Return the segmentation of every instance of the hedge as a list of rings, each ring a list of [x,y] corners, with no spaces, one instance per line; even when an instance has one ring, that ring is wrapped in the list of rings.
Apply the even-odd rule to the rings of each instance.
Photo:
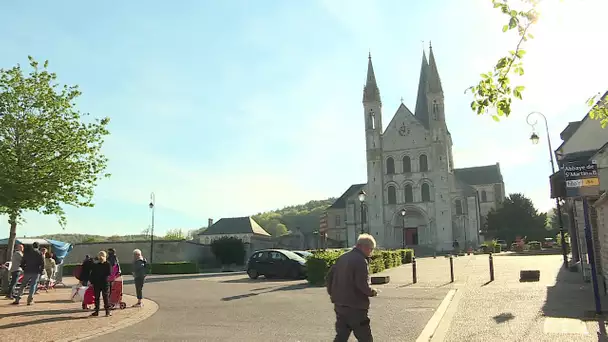
[[[148,264],[148,274],[190,274],[199,272],[198,265],[192,262],[168,262],[166,263],[160,263]],[[65,264],[63,267],[63,276],[72,276],[76,266],[81,264]],[[121,270],[123,275],[130,275],[132,272],[132,263],[121,263]]]
[[[328,270],[345,251],[343,250],[320,250],[313,251],[313,255],[307,259],[307,276],[308,282],[312,285],[324,285]],[[376,250],[369,261],[369,267],[370,273],[379,273],[386,269],[394,267],[411,262],[415,252],[411,249],[401,249],[399,250]]]

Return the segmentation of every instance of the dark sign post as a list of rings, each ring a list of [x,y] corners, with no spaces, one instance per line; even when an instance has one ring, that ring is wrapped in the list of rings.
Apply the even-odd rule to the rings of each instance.
[[[596,314],[602,313],[599,291],[598,281],[596,272],[595,253],[593,245],[591,227],[589,217],[589,211],[587,197],[599,195],[600,188],[599,185],[599,176],[597,166],[595,162],[586,162],[582,163],[574,163],[566,165],[563,170],[564,175],[564,179],[566,183],[566,197],[581,197],[583,202],[583,210],[585,229],[584,228],[588,257],[591,268]]]

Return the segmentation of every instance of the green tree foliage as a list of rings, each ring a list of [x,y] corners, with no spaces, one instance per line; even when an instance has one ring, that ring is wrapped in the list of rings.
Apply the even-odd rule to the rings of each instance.
[[[547,230],[546,224],[547,217],[546,213],[539,213],[530,199],[521,194],[516,193],[509,195],[497,210],[490,211],[487,216],[487,233],[495,238],[511,242],[515,240],[517,236],[526,237],[528,241],[536,240],[540,241],[546,237],[554,235]]]
[[[104,136],[109,134],[107,127],[110,119],[106,118],[83,122],[84,115],[75,108],[75,101],[81,93],[77,86],[62,86],[56,83],[57,76],[47,70],[48,60],[42,65],[29,56],[29,65],[32,70],[26,74],[20,65],[7,69],[0,69],[0,214],[8,215],[10,227],[7,257],[10,257],[14,247],[17,225],[25,211],[33,211],[57,216],[60,224],[65,227],[66,221],[62,205],[93,207],[92,199],[95,187],[100,177],[109,176],[105,172],[107,159],[101,152]]]
[[[182,229],[170,229],[172,230],[168,230],[164,237],[165,240],[182,240],[186,238],[184,233]]]
[[[234,237],[223,237],[213,241],[211,244],[211,248],[214,255],[221,263],[223,265],[228,265],[232,264],[243,265],[245,256],[246,255],[244,243],[241,239]]]
[[[253,219],[272,235],[277,236],[283,235],[289,231],[295,231],[298,226],[303,233],[311,233],[319,229],[320,217],[325,211],[335,200],[335,198],[329,198],[325,200],[313,200],[301,205],[288,206],[281,209],[257,214],[253,216]]]
[[[502,32],[516,31],[519,39],[514,49],[499,59],[491,71],[481,74],[481,79],[478,84],[468,88],[465,92],[472,92],[473,98],[470,108],[479,115],[488,113],[493,109],[492,117],[495,121],[499,121],[501,116],[508,117],[511,113],[512,98],[521,99],[524,89],[522,85],[512,86],[511,81],[511,76],[522,76],[524,72],[522,60],[526,53],[524,46],[525,42],[535,37],[530,32],[540,16],[537,6],[540,0],[523,0],[515,2],[524,6],[520,9],[516,9],[509,5],[516,1],[502,0],[491,0],[495,8],[499,9],[507,18],[505,23],[502,27]],[[598,93],[587,100],[587,104],[592,107],[589,115],[592,119],[599,120],[604,129],[608,124],[608,100]]]

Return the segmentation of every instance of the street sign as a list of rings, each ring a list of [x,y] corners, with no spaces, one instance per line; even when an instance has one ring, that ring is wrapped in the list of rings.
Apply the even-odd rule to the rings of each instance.
[[[599,183],[599,176],[597,164],[593,162],[586,162],[567,164],[563,169],[564,178],[566,185],[566,197],[574,197],[595,196],[599,195],[600,190]]]

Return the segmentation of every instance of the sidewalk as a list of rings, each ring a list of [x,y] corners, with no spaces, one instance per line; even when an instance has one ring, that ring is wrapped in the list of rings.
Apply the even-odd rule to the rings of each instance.
[[[126,295],[122,298],[127,304],[127,309],[113,311],[113,317],[104,317],[102,312],[100,317],[89,317],[92,311],[84,311],[81,307],[81,303],[69,300],[71,293],[71,287],[49,290],[49,292],[41,291],[34,298],[34,304],[30,306],[23,304],[17,306],[11,305],[12,301],[4,298],[0,299],[0,326],[2,341],[72,341],[107,333],[136,323],[152,315],[159,308],[153,301],[144,300],[144,308],[130,308],[137,301],[134,297]]]
[[[418,284],[412,284],[412,266],[406,265],[379,273],[391,277],[390,283],[381,287],[394,288],[409,287],[444,288],[455,289],[456,292],[434,332],[431,341],[463,342],[492,341],[552,341],[598,341],[598,332],[605,324],[594,317],[594,304],[591,284],[583,282],[581,274],[561,269],[561,255],[524,256],[512,255],[499,255],[494,257],[495,281],[490,282],[488,255],[470,255],[453,259],[455,282],[450,284],[449,259],[443,257],[419,259],[417,265]],[[534,269],[541,271],[540,282],[519,283],[519,270]],[[601,295],[602,307],[608,312],[608,297]]]

